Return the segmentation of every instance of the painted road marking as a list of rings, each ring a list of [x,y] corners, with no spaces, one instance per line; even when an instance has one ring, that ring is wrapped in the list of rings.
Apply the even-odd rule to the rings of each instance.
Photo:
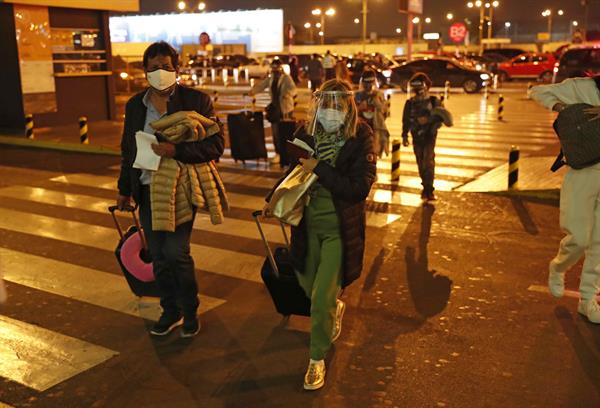
[[[102,363],[119,354],[115,351],[33,325],[0,315],[0,376],[42,392],[89,369]]]
[[[121,276],[48,258],[28,254],[3,248],[0,248],[0,257],[3,261],[4,279],[11,282],[105,308],[137,317],[141,317],[150,320],[157,321],[161,313],[161,309],[157,299],[145,298],[141,300],[131,293],[125,279]],[[201,295],[201,314],[225,303],[222,299]]]

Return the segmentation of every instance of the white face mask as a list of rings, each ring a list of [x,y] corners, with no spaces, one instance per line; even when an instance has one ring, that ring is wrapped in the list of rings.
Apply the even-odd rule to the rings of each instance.
[[[342,126],[346,117],[346,113],[338,110],[328,108],[330,109],[319,109],[317,113],[317,119],[321,124],[326,132],[330,133],[339,130]]]
[[[177,75],[175,71],[169,71],[161,69],[159,69],[146,73],[147,79],[151,87],[159,91],[162,91],[170,87],[175,84]]]

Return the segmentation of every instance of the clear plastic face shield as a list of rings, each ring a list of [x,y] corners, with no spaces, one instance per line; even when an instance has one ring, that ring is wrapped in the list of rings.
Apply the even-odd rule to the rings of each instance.
[[[318,91],[314,93],[314,99],[309,115],[310,121],[307,127],[307,134],[314,135],[319,132],[331,133],[336,132],[345,126],[347,121],[354,95],[353,91]]]
[[[423,96],[427,94],[428,90],[427,83],[421,79],[418,79],[410,81],[409,85],[411,92],[417,96]]]
[[[359,91],[364,92],[370,92],[375,91],[379,89],[379,84],[377,78],[374,76],[370,76],[366,77],[362,76],[359,82]]]

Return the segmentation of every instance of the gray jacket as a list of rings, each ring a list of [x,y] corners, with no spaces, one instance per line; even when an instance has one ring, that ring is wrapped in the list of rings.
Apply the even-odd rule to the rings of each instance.
[[[294,97],[296,94],[296,86],[292,78],[286,74],[282,74],[279,79],[278,88],[279,86],[279,101],[283,116],[288,115],[294,111]],[[251,90],[252,94],[256,94],[268,90],[272,98],[273,96],[271,91],[272,87],[272,81],[273,77],[269,76],[256,84]]]

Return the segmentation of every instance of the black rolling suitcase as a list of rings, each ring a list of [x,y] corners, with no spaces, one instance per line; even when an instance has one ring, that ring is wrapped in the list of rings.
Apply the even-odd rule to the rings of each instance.
[[[232,157],[236,162],[238,161],[267,159],[267,151],[265,141],[264,119],[263,112],[258,111],[245,110],[239,113],[231,114],[227,116],[229,139]]]
[[[267,252],[267,256],[262,267],[261,276],[271,296],[277,312],[285,316],[293,315],[310,316],[311,301],[306,295],[299,283],[290,259],[289,249],[289,241],[283,223],[281,226],[287,247],[277,247],[273,253],[269,245],[261,225],[259,218],[263,212],[257,210],[253,215]]]
[[[112,216],[120,237],[115,253],[117,259],[128,284],[132,292],[139,297],[160,297],[158,285],[154,277],[152,264],[146,241],[136,213],[136,208],[130,206],[123,211],[131,213],[134,221],[134,225],[130,226],[126,232],[124,233],[116,216],[117,206],[111,206],[108,209]]]
[[[277,141],[273,142],[278,144],[278,150],[280,154],[280,167],[288,166],[290,163],[290,159],[287,153],[287,141],[293,141],[297,126],[297,122],[293,120],[282,120],[279,124],[279,136]]]

